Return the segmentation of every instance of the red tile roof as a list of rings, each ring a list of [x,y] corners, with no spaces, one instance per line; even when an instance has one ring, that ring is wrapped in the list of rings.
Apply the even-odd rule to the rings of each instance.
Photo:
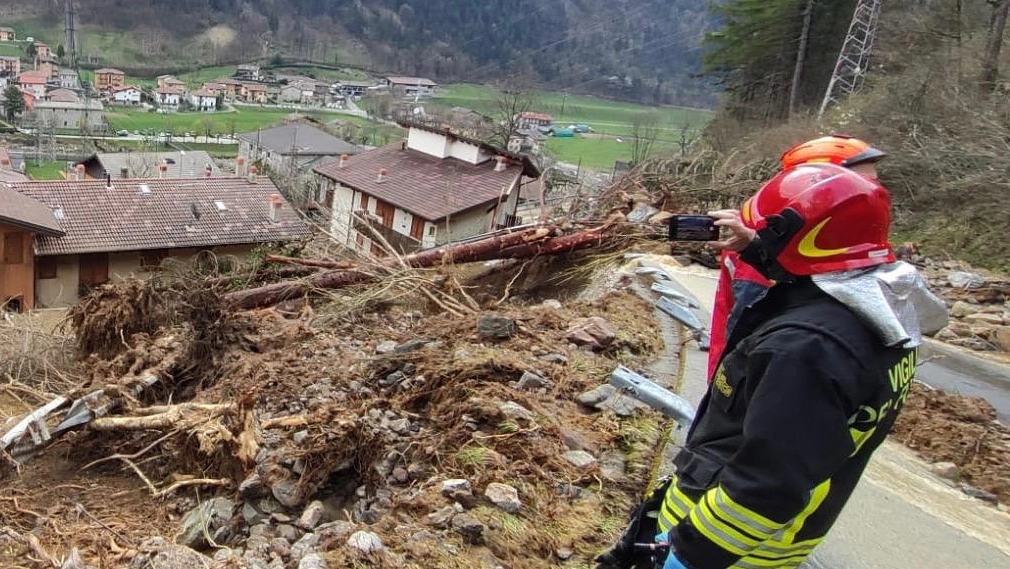
[[[42,203],[9,188],[7,184],[0,184],[0,220],[15,225],[40,233],[57,236],[63,233],[51,210]]]
[[[540,120],[549,122],[553,122],[553,118],[550,114],[528,111],[520,113],[520,118],[530,120]]]
[[[142,90],[138,87],[130,85],[125,85],[113,88],[113,92],[117,92],[115,93],[131,90],[139,91]]]
[[[347,158],[344,169],[339,167],[339,159],[316,167],[314,171],[353,189],[375,197],[430,221],[440,221],[448,216],[497,201],[503,194],[523,173],[523,165],[509,164],[503,172],[495,172],[495,159],[476,165],[453,158],[440,159],[411,149],[404,150],[402,143],[396,143]],[[383,182],[376,181],[381,168],[388,171]]]
[[[197,91],[191,93],[191,96],[200,97],[215,98],[217,97],[217,93],[213,91],[206,88],[204,88]]]
[[[125,75],[124,72],[117,69],[109,68],[103,68],[95,71],[95,74],[104,74],[121,75]]]
[[[47,84],[48,78],[46,75],[33,72],[27,72],[21,74],[19,78],[19,84]]]
[[[271,195],[280,192],[268,178],[259,177],[256,184],[242,177],[197,179],[114,179],[112,189],[105,188],[105,180],[57,181],[10,183],[8,187],[43,204],[47,210],[59,210],[58,221],[66,235],[62,237],[41,237],[36,240],[36,253],[41,256],[84,253],[215,246],[289,241],[308,236],[310,231],[286,201],[280,211],[278,224],[268,219],[268,205]],[[217,201],[221,202],[226,209],[220,212]],[[142,192],[146,185],[150,193]]]

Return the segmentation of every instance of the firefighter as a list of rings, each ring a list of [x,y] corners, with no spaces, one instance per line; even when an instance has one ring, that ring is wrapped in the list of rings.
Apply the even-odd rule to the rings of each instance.
[[[738,237],[736,229],[729,240],[711,244],[724,251],[720,256],[720,272],[710,330],[711,335],[708,362],[707,378],[711,379],[720,360],[727,336],[737,320],[741,311],[761,299],[771,283],[758,272],[739,260],[739,252],[750,241],[745,237]],[[782,154],[781,161],[784,170],[804,163],[831,163],[846,167],[871,178],[877,179],[876,163],[887,155],[864,141],[846,135],[836,134],[815,139],[795,145]],[[720,210],[709,213],[718,218],[717,225],[730,228],[742,226],[737,210]]]
[[[891,197],[876,180],[830,162],[788,166],[744,204],[738,225],[730,225],[741,249],[740,258],[772,284],[762,298],[742,309],[732,329],[683,450],[673,459],[676,469],[659,508],[655,546],[665,552],[656,559],[663,569],[794,568],[801,564],[825,536],[851,494],[873,451],[883,442],[908,395],[923,334],[935,332],[946,324],[946,306],[927,290],[923,277],[910,265],[896,261],[888,240]]]

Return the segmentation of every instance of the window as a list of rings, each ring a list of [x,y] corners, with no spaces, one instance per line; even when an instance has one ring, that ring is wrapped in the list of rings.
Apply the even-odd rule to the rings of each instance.
[[[431,236],[435,236],[436,231],[436,227],[435,225],[431,225],[430,227],[429,225],[428,235]]]
[[[4,237],[3,262],[6,264],[22,264],[24,261],[24,242],[22,233],[6,233]]]
[[[51,256],[49,257],[40,257],[36,258],[36,275],[38,279],[56,279],[58,275],[57,272],[57,258]]]
[[[154,269],[158,268],[163,260],[168,256],[168,250],[158,249],[156,250],[150,250],[141,252],[140,264],[141,268]]]

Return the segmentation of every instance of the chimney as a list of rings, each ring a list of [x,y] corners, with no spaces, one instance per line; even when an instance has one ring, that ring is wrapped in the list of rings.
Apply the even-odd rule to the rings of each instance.
[[[158,165],[159,173],[159,178],[161,179],[165,178],[166,173],[168,169],[168,165],[164,163]]]
[[[106,189],[109,190],[113,189],[111,173],[107,172],[106,173]]]
[[[75,168],[75,172],[74,179],[79,181],[84,179],[84,174],[85,168],[83,164],[78,164]]]
[[[376,180],[377,183],[383,183],[385,180],[387,176],[388,172],[385,168],[381,168],[383,169],[380,169]]]
[[[279,223],[279,213],[283,203],[280,195],[276,193],[270,194],[268,216],[271,223]]]
[[[507,167],[506,158],[502,156],[497,156],[496,159],[497,162],[494,169],[495,172],[501,172],[505,171]]]
[[[343,153],[340,157],[339,161],[338,168],[345,168],[348,157],[348,155]]]
[[[255,165],[251,165],[249,168],[248,182],[253,183],[257,183],[257,176],[258,170]]]
[[[245,157],[241,156],[236,158],[236,176],[246,176],[245,167],[245,161],[246,163]]]
[[[213,171],[213,167],[209,164],[207,164],[205,168],[205,177],[209,178],[212,177]]]

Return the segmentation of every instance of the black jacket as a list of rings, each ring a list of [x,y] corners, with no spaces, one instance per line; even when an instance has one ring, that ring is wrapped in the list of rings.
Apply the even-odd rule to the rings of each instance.
[[[828,531],[852,492],[873,451],[883,442],[908,394],[915,367],[915,349],[888,348],[850,310],[821,291],[807,278],[793,283],[774,286],[763,300],[744,312],[729,338],[727,349],[688,436],[686,447],[675,457],[676,481],[668,491],[660,517],[660,529],[670,531],[670,540],[679,558],[692,569],[720,569],[728,567],[795,567],[803,561]]]

